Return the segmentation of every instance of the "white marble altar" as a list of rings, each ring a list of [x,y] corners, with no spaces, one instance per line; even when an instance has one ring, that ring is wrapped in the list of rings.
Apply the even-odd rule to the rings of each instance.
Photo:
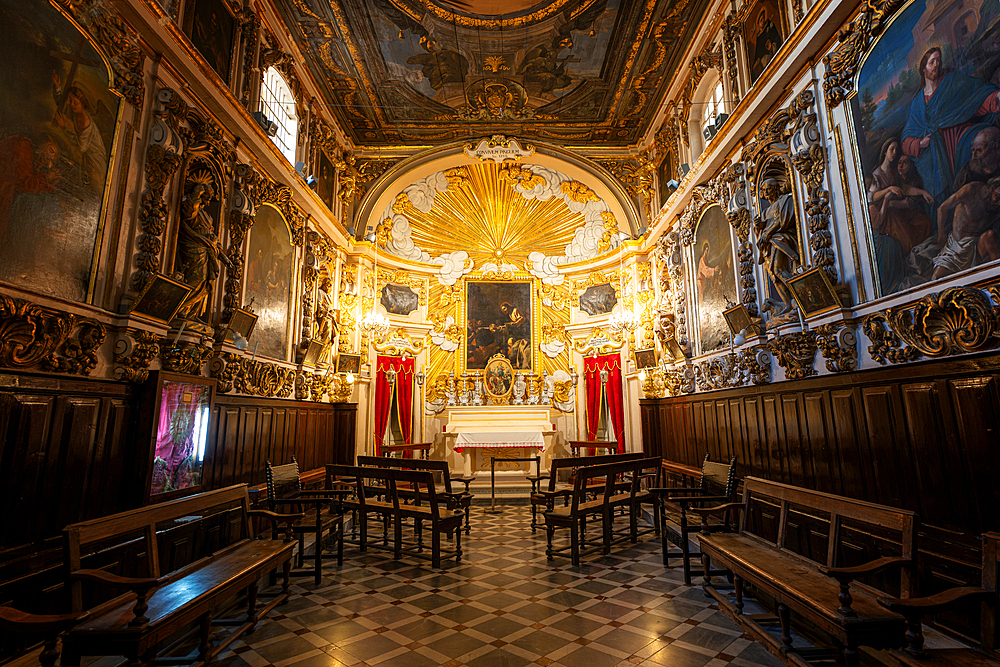
[[[547,469],[551,459],[559,454],[555,451],[562,443],[562,439],[554,428],[555,417],[552,408],[545,406],[502,405],[498,406],[456,406],[447,409],[447,423],[444,434],[445,454],[454,469],[461,465],[463,474],[468,475],[489,470],[489,457],[532,457],[539,454],[542,458],[542,469]],[[497,476],[521,477],[528,469],[528,464],[513,464],[497,465]],[[463,433],[472,436],[463,438],[466,442],[458,443],[458,436]],[[522,447],[514,446],[518,438],[527,443]]]

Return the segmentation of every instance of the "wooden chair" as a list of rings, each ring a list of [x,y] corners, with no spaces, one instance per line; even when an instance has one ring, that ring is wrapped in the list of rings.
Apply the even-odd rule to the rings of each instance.
[[[581,453],[582,450],[596,450],[601,449],[608,450],[603,453],[608,455],[617,453],[617,449],[618,445],[617,441],[570,441],[568,442],[572,457],[601,455],[593,451],[584,451]]]
[[[664,567],[669,567],[669,557],[681,557],[685,584],[691,585],[691,556],[700,557],[700,552],[690,553],[689,534],[699,532],[699,525],[689,523],[689,510],[692,506],[701,507],[731,502],[734,498],[737,484],[734,472],[735,456],[726,464],[711,462],[707,452],[702,467],[699,487],[694,488],[682,487],[655,487],[650,490],[658,499],[660,530],[662,553]],[[678,521],[679,532],[668,528],[666,506],[667,502],[679,504],[680,512]],[[709,532],[726,529],[728,525],[724,523],[708,527]],[[671,552],[670,546],[671,541],[680,549]]]
[[[43,646],[39,658],[39,664],[43,667],[53,667],[59,656],[59,651],[57,645],[59,635],[71,628],[88,617],[88,612],[81,612],[57,615],[40,615],[24,612],[9,606],[1,606],[0,611],[0,629],[23,634],[42,636]]]
[[[337,547],[336,554],[338,566],[343,566],[343,519],[342,504],[333,502],[346,492],[335,490],[302,490],[297,462],[293,456],[291,463],[277,466],[272,465],[270,461],[265,461],[268,499],[270,511],[277,511],[279,506],[291,506],[304,514],[303,518],[291,525],[292,534],[298,538],[298,567],[303,568],[305,557],[305,534],[315,534],[314,565],[310,570],[292,572],[292,576],[313,575],[315,584],[320,585],[322,577],[322,566],[324,537],[335,539]]]

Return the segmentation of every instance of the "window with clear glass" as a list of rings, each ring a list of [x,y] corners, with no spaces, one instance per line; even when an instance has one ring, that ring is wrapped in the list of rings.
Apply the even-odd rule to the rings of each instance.
[[[723,105],[723,85],[721,79],[715,87],[710,95],[706,100],[704,110],[703,125],[713,123],[719,114],[724,112]]]
[[[276,68],[272,67],[265,72],[261,90],[261,110],[268,119],[277,124],[277,131],[271,139],[290,163],[295,165],[295,157],[298,123],[294,97],[286,81]]]

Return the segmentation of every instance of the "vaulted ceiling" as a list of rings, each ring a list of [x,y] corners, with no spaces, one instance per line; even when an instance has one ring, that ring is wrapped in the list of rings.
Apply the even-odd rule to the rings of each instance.
[[[431,145],[500,132],[565,145],[629,146],[638,143],[654,117],[684,51],[708,2],[703,0],[274,0],[320,86],[333,114],[358,148]]]

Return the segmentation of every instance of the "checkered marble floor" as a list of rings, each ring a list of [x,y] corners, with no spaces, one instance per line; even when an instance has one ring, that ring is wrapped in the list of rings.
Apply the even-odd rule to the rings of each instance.
[[[376,667],[472,666],[507,667],[542,665],[585,667],[656,665],[672,667],[779,666],[779,662],[739,630],[699,589],[682,584],[680,568],[663,569],[658,538],[650,535],[635,545],[617,545],[610,556],[592,555],[574,569],[565,557],[546,562],[544,529],[532,535],[527,507],[504,507],[502,514],[488,514],[474,507],[471,536],[463,537],[464,558],[460,564],[449,558],[442,570],[433,570],[428,563],[407,558],[395,562],[389,552],[362,552],[346,546],[344,567],[327,560],[322,584],[315,588],[310,577],[293,580],[293,598],[220,657],[222,667]]]

